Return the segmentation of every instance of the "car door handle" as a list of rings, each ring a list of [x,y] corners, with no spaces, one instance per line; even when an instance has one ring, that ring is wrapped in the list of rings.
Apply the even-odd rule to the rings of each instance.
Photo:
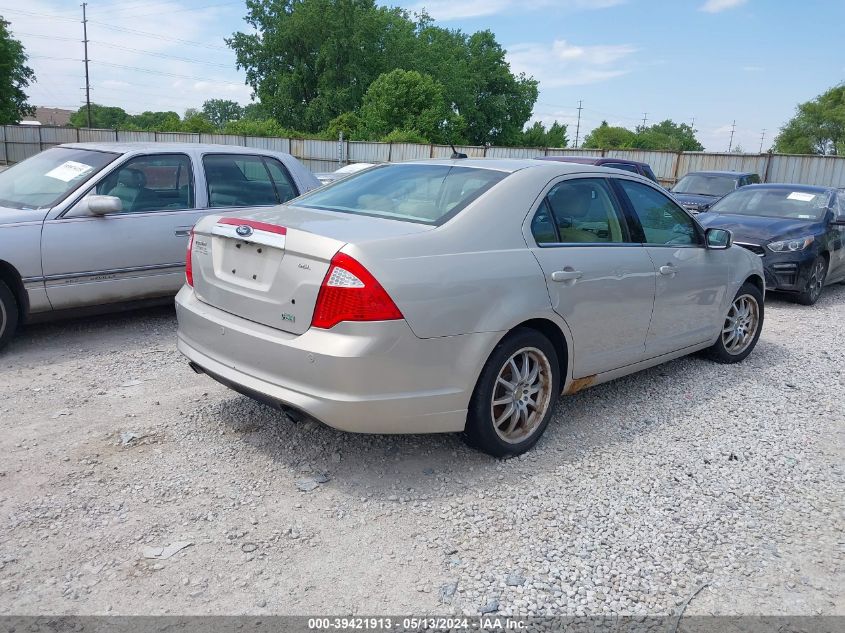
[[[190,233],[190,231],[192,227],[177,227],[174,234],[179,237],[188,237]]]
[[[562,270],[553,272],[551,275],[552,280],[556,282],[573,281],[579,279],[583,276],[583,272],[569,268]]]
[[[667,276],[673,276],[677,273],[677,269],[671,265],[664,265],[659,268],[659,274]]]

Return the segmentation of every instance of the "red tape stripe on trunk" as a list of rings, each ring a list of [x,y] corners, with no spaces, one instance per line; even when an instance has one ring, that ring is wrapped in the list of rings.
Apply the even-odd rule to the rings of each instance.
[[[258,230],[282,235],[286,235],[286,227],[281,226],[258,221],[227,217],[217,221],[217,224],[239,226],[244,225],[249,226],[255,230]]]

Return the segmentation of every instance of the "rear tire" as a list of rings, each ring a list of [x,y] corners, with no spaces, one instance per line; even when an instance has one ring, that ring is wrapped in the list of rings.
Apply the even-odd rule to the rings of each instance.
[[[14,295],[5,282],[0,281],[0,349],[6,346],[13,336],[17,328],[19,317],[19,308],[18,303]]]
[[[710,359],[723,364],[730,364],[740,362],[746,358],[754,349],[761,333],[764,319],[764,298],[762,292],[753,283],[745,283],[740,289],[732,302],[721,329],[719,337],[714,345],[706,350],[706,354]]]
[[[824,256],[819,255],[812,265],[811,271],[805,288],[797,297],[797,302],[802,305],[809,306],[815,304],[821,296],[825,283],[828,270],[828,264],[827,260]]]
[[[560,391],[560,374],[558,357],[553,344],[542,334],[532,329],[518,329],[504,338],[493,351],[482,370],[470,403],[464,437],[468,444],[495,457],[504,457],[522,454],[534,446],[547,427]]]

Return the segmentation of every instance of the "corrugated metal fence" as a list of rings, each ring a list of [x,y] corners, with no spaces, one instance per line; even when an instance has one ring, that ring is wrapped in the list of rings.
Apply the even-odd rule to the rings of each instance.
[[[127,131],[99,129],[83,129],[24,125],[20,126],[0,126],[0,163],[15,163],[61,143],[78,142],[168,142],[225,144],[275,150],[290,153],[315,172],[331,171],[346,162],[380,162],[449,157],[453,151],[450,146],[403,143],[388,143],[257,137],[234,135]],[[647,162],[663,184],[672,184],[689,171],[710,170],[748,171],[758,173],[765,182],[785,182],[845,187],[845,157],[766,154],[748,154],[627,150],[602,150],[459,146],[458,150],[471,157],[528,158],[544,155],[606,156]]]

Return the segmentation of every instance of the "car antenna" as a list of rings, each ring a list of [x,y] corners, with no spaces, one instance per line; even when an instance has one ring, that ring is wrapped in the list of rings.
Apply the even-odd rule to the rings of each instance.
[[[453,151],[453,152],[450,158],[453,159],[466,159],[468,158],[467,154],[463,153],[457,151],[454,145],[450,143],[450,146]]]

